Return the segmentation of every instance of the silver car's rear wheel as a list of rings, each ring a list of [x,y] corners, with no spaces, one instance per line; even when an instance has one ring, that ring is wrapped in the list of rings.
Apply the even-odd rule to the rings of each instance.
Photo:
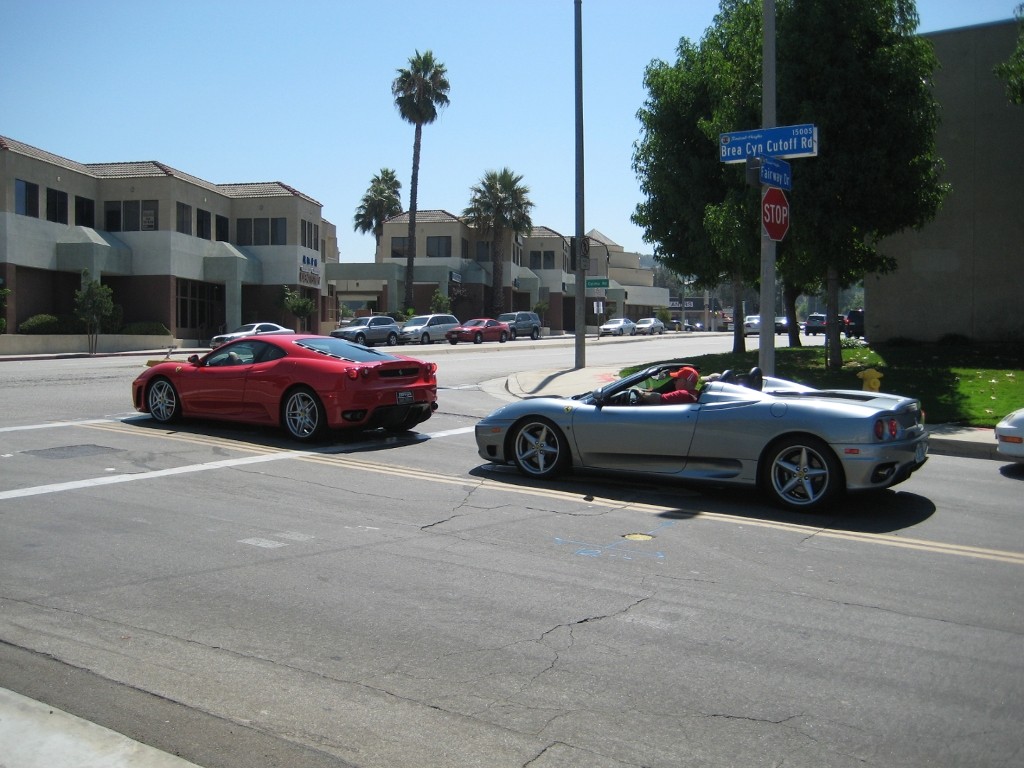
[[[309,441],[314,439],[324,430],[326,420],[324,410],[318,398],[312,391],[305,387],[300,387],[289,392],[282,406],[282,421],[287,431],[292,438],[301,441]]]
[[[831,450],[824,442],[812,436],[799,436],[786,439],[772,446],[766,451],[763,464],[762,485],[774,502],[784,507],[800,511],[817,511],[829,503],[843,490],[845,483],[841,466]]]
[[[562,432],[551,422],[546,419],[538,417],[522,421],[513,428],[512,457],[521,474],[540,479],[548,479],[557,476],[570,462],[568,445]]]
[[[149,386],[146,397],[148,410],[154,419],[161,423],[168,423],[176,420],[181,415],[181,406],[178,394],[173,384],[165,378],[157,378]]]

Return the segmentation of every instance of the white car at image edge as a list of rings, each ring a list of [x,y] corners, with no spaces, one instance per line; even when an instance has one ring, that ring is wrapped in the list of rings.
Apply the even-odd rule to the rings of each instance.
[[[999,456],[1010,460],[1024,462],[1024,408],[1012,412],[1000,421],[995,428],[995,437],[997,441],[997,452]]]
[[[271,333],[278,334],[291,334],[295,331],[274,323],[262,322],[260,323],[252,323],[244,325],[229,333],[220,334],[213,337],[210,344],[211,348],[216,348],[232,340],[246,336]]]

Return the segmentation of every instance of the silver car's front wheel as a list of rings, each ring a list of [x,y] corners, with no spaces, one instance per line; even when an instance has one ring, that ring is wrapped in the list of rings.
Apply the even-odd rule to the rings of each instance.
[[[292,438],[301,441],[310,441],[317,437],[324,429],[326,420],[323,408],[315,394],[307,388],[301,387],[290,392],[283,403],[282,410],[282,420],[286,430]]]
[[[773,446],[766,452],[762,480],[763,487],[776,503],[784,507],[800,511],[817,511],[837,496],[844,488],[844,479],[842,469],[830,448],[822,441],[811,436],[788,438]]]
[[[527,476],[542,479],[548,479],[557,476],[570,461],[568,446],[565,437],[552,422],[539,417],[522,421],[513,429],[513,459],[520,472]]]

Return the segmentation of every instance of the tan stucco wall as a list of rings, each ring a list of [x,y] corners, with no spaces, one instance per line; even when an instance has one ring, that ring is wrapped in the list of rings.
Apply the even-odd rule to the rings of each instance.
[[[981,340],[1024,337],[1024,314],[1020,310],[1021,289],[1024,285],[1024,107],[1008,104],[1004,83],[993,76],[993,68],[1008,58],[1016,43],[1018,26],[1014,21],[930,34],[941,66],[935,77],[935,94],[941,106],[942,123],[937,134],[937,150],[946,164],[944,179],[953,186],[936,219],[919,232],[905,233],[882,242],[882,252],[898,258],[899,270],[886,276],[869,275],[865,280],[866,336],[871,340],[902,337],[931,342],[953,333]]]

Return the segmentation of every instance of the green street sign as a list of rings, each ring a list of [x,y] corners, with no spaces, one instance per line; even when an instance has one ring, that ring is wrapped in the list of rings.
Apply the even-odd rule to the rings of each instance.
[[[586,281],[586,288],[609,288],[609,282],[608,278],[587,278]]]

